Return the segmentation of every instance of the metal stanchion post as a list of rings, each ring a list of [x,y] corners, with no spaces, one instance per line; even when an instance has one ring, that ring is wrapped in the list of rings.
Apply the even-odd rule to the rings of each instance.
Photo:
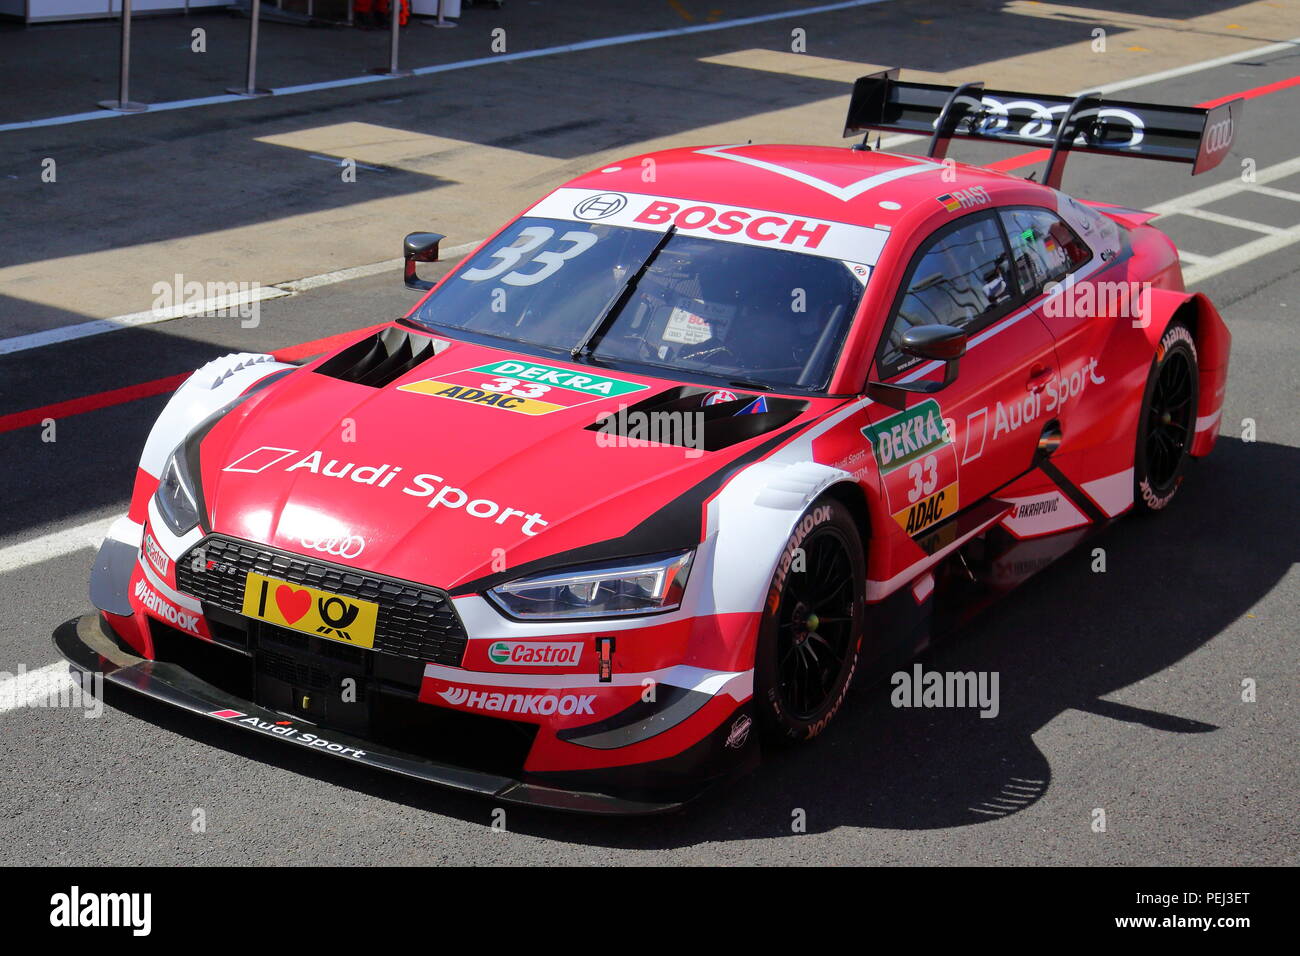
[[[249,43],[247,62],[246,86],[242,87],[233,87],[227,88],[228,92],[242,96],[253,97],[270,95],[272,90],[256,87],[256,74],[260,12],[260,0],[251,0]]]
[[[430,25],[436,28],[455,28],[459,24],[444,20],[444,14],[443,9],[444,5],[443,0],[438,0],[437,13],[437,19]]]
[[[131,10],[131,0],[122,0],[119,96],[116,100],[98,101],[98,107],[125,113],[135,113],[147,111],[147,105],[129,100],[130,40]]]
[[[388,67],[373,68],[370,72],[383,75],[394,76],[410,76],[412,71],[399,69],[398,65],[399,47],[400,10],[402,0],[389,0],[390,12],[390,58]]]

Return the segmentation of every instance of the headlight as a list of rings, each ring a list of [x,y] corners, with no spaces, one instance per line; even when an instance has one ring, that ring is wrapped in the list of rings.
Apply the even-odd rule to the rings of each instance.
[[[163,469],[155,498],[159,513],[174,534],[180,536],[197,526],[200,517],[192,482],[184,464],[184,445],[172,451]]]
[[[630,560],[617,565],[593,566],[568,569],[562,572],[518,579],[489,590],[488,595],[507,613],[518,618],[589,618],[650,613],[675,609],[680,605],[694,553],[687,551]]]

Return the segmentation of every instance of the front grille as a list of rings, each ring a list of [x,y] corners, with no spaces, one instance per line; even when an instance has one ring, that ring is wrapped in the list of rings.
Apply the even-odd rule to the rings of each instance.
[[[290,654],[296,655],[308,653],[342,662],[356,668],[364,670],[366,650],[327,640],[313,638],[304,633],[280,627],[268,625],[261,628],[259,645],[262,649],[277,647]]]
[[[467,641],[465,630],[447,595],[442,591],[273,550],[263,546],[219,536],[210,536],[176,562],[178,590],[224,610],[241,614],[246,576],[251,571],[278,579],[376,603],[378,610],[374,651],[450,666],[460,666]]]
[[[268,651],[262,651],[257,658],[259,670],[276,679],[295,686],[313,690],[333,690],[334,675],[306,661],[298,660],[290,656]]]

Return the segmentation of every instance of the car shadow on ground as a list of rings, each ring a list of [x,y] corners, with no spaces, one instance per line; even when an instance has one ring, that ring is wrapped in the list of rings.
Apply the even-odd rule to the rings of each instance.
[[[1156,713],[1101,698],[1160,672],[1207,643],[1264,597],[1297,559],[1300,513],[1277,505],[1277,496],[1256,493],[1262,487],[1293,488],[1300,484],[1300,449],[1224,438],[1212,458],[1196,463],[1174,505],[1164,514],[1120,520],[921,658],[926,670],[999,672],[1000,713],[983,720],[975,710],[894,708],[885,681],[858,687],[826,733],[808,746],[766,753],[759,769],[668,817],[619,819],[578,817],[517,807],[506,808],[508,830],[560,841],[618,848],[659,849],[790,834],[793,812],[804,809],[809,833],[851,827],[923,830],[985,823],[1021,811],[1048,791],[1053,771],[1032,735],[1066,709],[1076,709],[1172,734],[1213,733],[1217,728],[1191,713]],[[110,705],[209,746],[410,807],[489,826],[495,806],[491,803],[289,748],[119,692],[108,695]],[[1106,573],[1092,572],[1094,547],[1105,550]],[[1239,677],[1225,673],[1225,694],[1235,694]]]

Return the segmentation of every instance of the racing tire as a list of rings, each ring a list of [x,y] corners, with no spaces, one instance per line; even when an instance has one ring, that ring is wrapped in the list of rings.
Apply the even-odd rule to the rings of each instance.
[[[1181,485],[1190,457],[1190,449],[1194,438],[1198,398],[1198,357],[1194,340],[1188,327],[1180,322],[1174,322],[1166,329],[1159,342],[1145,389],[1139,415],[1134,473],[1136,510],[1146,513],[1161,511],[1169,505]]]
[[[865,553],[858,527],[847,507],[834,498],[819,498],[804,512],[787,541],[771,581],[758,636],[755,665],[755,712],[763,737],[771,743],[789,744],[814,738],[822,732],[841,707],[856,669],[864,635],[865,605]]]

